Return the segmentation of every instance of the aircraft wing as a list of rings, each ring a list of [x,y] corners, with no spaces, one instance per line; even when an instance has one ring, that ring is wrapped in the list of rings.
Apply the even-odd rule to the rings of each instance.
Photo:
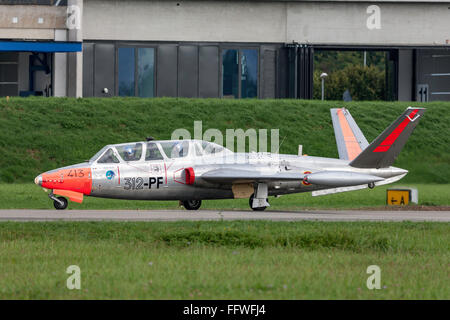
[[[216,169],[214,170],[208,171],[202,174],[200,178],[206,181],[216,183],[257,182],[282,181],[303,181],[304,174],[297,172],[286,172],[271,174],[264,174],[260,172],[256,171],[237,169]]]

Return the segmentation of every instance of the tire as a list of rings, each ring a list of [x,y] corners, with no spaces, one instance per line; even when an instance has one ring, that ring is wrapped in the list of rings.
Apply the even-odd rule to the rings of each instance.
[[[254,208],[252,207],[252,203],[254,198],[254,194],[252,194],[249,199],[249,204],[250,208],[254,211],[263,211],[268,207],[260,207]],[[269,200],[267,199],[266,199],[267,201]]]
[[[198,210],[201,206],[202,201],[200,200],[184,200],[186,201],[182,201],[182,203],[185,209],[188,210]]]
[[[68,204],[68,202],[66,198],[62,197],[57,197],[57,199],[63,202],[63,204],[62,206],[59,202],[55,201],[54,200],[54,205],[55,209],[59,210],[63,210],[67,208]]]

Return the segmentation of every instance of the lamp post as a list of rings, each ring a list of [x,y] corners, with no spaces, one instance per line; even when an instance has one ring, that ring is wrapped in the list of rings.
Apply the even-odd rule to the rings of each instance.
[[[321,98],[322,102],[324,99],[324,85],[325,79],[328,75],[327,73],[323,73],[320,75],[321,81],[322,91]]]

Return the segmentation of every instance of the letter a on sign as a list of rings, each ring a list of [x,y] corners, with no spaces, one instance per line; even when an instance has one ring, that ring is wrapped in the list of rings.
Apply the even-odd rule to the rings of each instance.
[[[377,5],[370,5],[369,7],[368,5],[366,12],[371,15],[367,18],[367,27],[369,30],[380,29],[381,29],[381,11],[379,6]]]
[[[367,274],[372,274],[372,275],[368,277],[366,284],[368,289],[372,290],[375,289],[381,289],[381,270],[379,266],[375,265],[369,265],[367,269]]]

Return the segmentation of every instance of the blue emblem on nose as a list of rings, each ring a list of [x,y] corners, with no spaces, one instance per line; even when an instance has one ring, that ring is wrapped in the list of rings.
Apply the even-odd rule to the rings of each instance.
[[[106,172],[106,178],[110,180],[114,178],[115,174],[112,170],[110,170]]]

